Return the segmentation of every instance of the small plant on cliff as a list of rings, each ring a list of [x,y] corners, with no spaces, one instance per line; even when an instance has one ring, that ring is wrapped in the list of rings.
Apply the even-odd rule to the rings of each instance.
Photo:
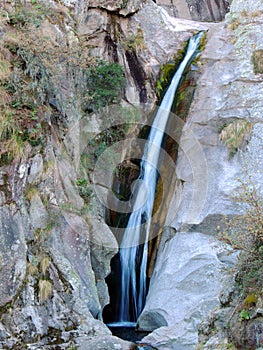
[[[91,199],[93,196],[93,191],[91,187],[89,182],[85,178],[81,178],[76,180],[76,183],[79,194],[83,199],[85,203],[89,203]]]
[[[47,280],[40,280],[39,283],[39,298],[42,303],[52,296],[53,290],[51,282]]]
[[[242,321],[248,320],[250,319],[250,315],[248,310],[242,309],[242,310],[239,315],[239,320]]]
[[[230,157],[233,157],[237,150],[242,147],[245,142],[249,139],[252,129],[253,125],[249,122],[244,120],[236,120],[227,125],[225,125],[221,128],[220,137],[219,135],[220,140],[224,142],[228,148],[230,153]]]
[[[50,264],[50,260],[49,257],[45,256],[44,256],[41,261],[40,263],[41,271],[43,275],[46,275],[46,272]]]
[[[9,13],[9,23],[14,26],[18,28],[22,28],[28,25],[34,25],[38,28],[40,26],[45,16],[52,13],[50,9],[44,2],[32,1],[31,0],[31,4],[26,4],[22,1],[16,0],[16,3],[14,11]]]

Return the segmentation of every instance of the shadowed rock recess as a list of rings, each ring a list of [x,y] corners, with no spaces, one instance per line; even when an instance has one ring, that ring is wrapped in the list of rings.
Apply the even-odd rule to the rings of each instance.
[[[263,347],[262,328],[262,291],[254,311],[249,310],[250,320],[238,316],[242,310],[236,307],[239,295],[233,282],[233,268],[239,253],[228,244],[218,240],[217,235],[227,218],[242,214],[245,207],[232,200],[240,187],[238,178],[244,178],[244,167],[262,196],[263,170],[263,135],[262,60],[263,5],[261,0],[204,0],[200,1],[132,0],[105,1],[91,0],[7,0],[0,3],[0,349],[98,349],[102,350],[148,348],[164,350],[225,349],[259,349]],[[137,137],[144,124],[149,122],[158,99],[156,93],[164,64],[175,62],[185,49],[187,40],[199,31],[206,31],[201,53],[193,62],[179,91],[177,104],[186,96],[192,101],[184,104],[189,110],[184,122],[180,138],[175,127],[168,134],[179,143],[177,160],[163,169],[164,199],[161,194],[161,184],[157,189],[156,204],[153,227],[155,239],[148,258],[149,289],[145,306],[136,325],[137,331],[149,331],[140,346],[113,336],[103,321],[103,311],[113,301],[105,281],[111,272],[111,263],[118,252],[120,238],[117,230],[105,224],[118,221],[118,214],[106,208],[110,201],[109,187],[114,186],[114,201],[126,199],[131,190],[117,179],[133,180],[138,172],[138,157],[129,158],[129,154],[139,154],[140,147],[124,140]],[[221,132],[238,121],[247,127],[243,137],[239,143],[227,143]],[[111,170],[96,167],[102,153],[106,151],[108,164],[115,164]],[[120,186],[126,191],[124,198],[117,192]],[[175,147],[173,141],[167,140],[171,148]],[[183,89],[191,86],[191,94]]]

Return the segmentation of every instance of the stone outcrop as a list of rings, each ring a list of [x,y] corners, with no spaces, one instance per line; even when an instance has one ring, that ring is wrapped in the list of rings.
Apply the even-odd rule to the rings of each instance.
[[[203,0],[199,1],[195,0],[156,0],[155,2],[159,5],[166,9],[170,14],[176,17],[187,19],[192,19],[198,21],[221,21],[224,19],[225,15],[229,10],[229,1],[225,0]]]
[[[224,273],[235,263],[235,256],[230,248],[208,235],[195,232],[181,232],[179,233],[173,233],[174,236],[167,240],[161,246],[152,277],[146,304],[143,312],[139,318],[137,326],[140,329],[151,331],[157,329],[148,336],[144,338],[144,341],[162,349],[194,349],[193,343],[197,343],[198,336],[197,331],[197,324],[212,310],[217,306],[219,296],[224,278]]]

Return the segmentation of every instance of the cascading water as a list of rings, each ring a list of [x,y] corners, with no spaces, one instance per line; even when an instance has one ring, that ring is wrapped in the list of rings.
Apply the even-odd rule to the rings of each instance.
[[[179,66],[163,99],[154,120],[144,151],[140,166],[140,175],[137,184],[137,188],[133,211],[130,216],[122,240],[120,247],[121,281],[121,296],[119,316],[119,322],[124,324],[128,322],[133,322],[137,320],[144,306],[146,297],[147,281],[146,275],[148,250],[148,241],[155,195],[156,186],[158,174],[157,170],[161,146],[163,139],[166,126],[174,99],[175,93],[183,73],[188,64],[192,61],[198,51],[203,33],[202,31],[190,39],[185,57]]]

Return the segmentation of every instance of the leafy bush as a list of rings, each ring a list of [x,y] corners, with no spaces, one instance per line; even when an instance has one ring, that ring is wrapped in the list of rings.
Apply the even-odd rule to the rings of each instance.
[[[121,94],[125,85],[125,81],[123,68],[117,63],[110,63],[101,61],[97,64],[92,66],[88,69],[87,74],[87,80],[88,98],[86,101],[87,104],[86,109],[97,110],[106,106],[112,103],[118,103],[120,100]]]

